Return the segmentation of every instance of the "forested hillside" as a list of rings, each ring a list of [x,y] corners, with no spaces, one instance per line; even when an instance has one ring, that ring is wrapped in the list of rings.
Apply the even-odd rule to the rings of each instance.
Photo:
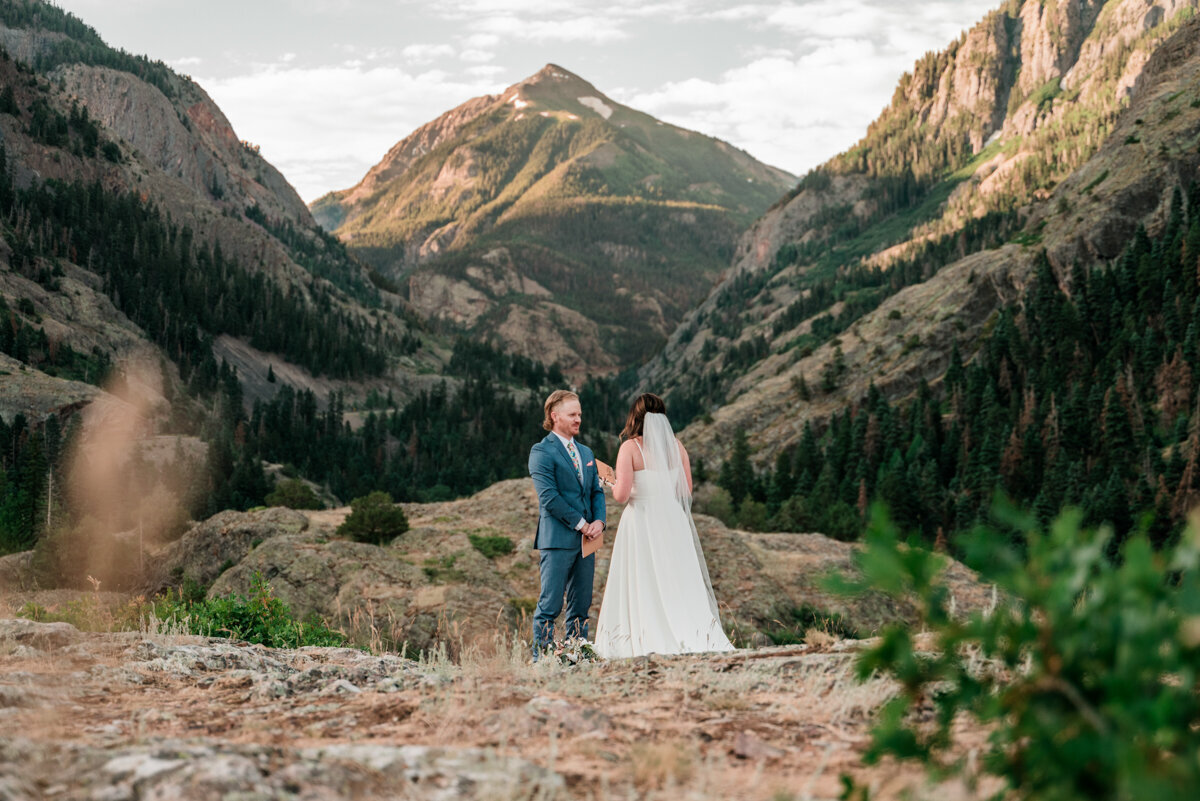
[[[1071,173],[1046,179],[1009,212],[992,211],[969,219],[957,234],[931,236],[881,261],[882,252],[838,267],[838,248],[798,241],[780,246],[779,262],[797,258],[807,268],[742,269],[702,307],[708,326],[682,331],[675,342],[699,341],[655,364],[702,376],[680,382],[669,398],[682,415],[695,418],[683,436],[695,450],[724,456],[719,479],[737,510],[722,512],[753,528],[826,531],[854,538],[871,501],[885,500],[902,523],[933,541],[969,527],[985,516],[998,489],[1047,518],[1064,505],[1079,505],[1092,523],[1111,522],[1122,535],[1143,523],[1159,542],[1176,531],[1195,498],[1195,382],[1198,216],[1196,138],[1200,99],[1195,93],[1200,24],[1186,13],[1174,19],[1151,15],[1170,35],[1136,63],[1127,105],[1118,103],[1108,136]],[[1113,2],[1095,10],[1091,37],[1130,9]],[[824,191],[834,192],[841,178],[833,176]]]
[[[1200,357],[1200,184],[1193,184],[1186,196],[1176,188],[1165,229],[1155,238],[1140,229],[1125,252],[1112,263],[1087,269],[1076,262],[1069,275],[1058,275],[1043,254],[1023,301],[998,310],[979,351],[966,365],[957,346],[936,390],[923,382],[912,400],[892,402],[872,386],[861,402],[834,415],[822,437],[808,423],[798,446],[779,452],[772,470],[760,475],[751,468],[746,438],[738,436],[719,480],[739,507],[743,522],[770,530],[825,531],[847,538],[857,538],[864,509],[875,498],[888,503],[896,522],[933,540],[985,520],[996,489],[1036,512],[1045,524],[1065,505],[1080,506],[1089,525],[1110,522],[1120,536],[1143,524],[1158,543],[1177,530],[1200,493],[1200,407],[1196,404]]]
[[[641,371],[642,383],[672,393],[678,407],[692,418],[755,392],[763,380],[828,343],[900,290],[927,282],[946,266],[1006,244],[1042,244],[1048,220],[1058,229],[1044,244],[1059,267],[1078,257],[1088,264],[1117,256],[1155,200],[1145,186],[1121,208],[1111,202],[1109,187],[1127,187],[1131,172],[1161,169],[1152,162],[1169,158],[1193,112],[1190,96],[1144,120],[1148,128],[1164,113],[1164,128],[1175,133],[1166,151],[1149,153],[1146,165],[1129,157],[1125,175],[1103,164],[1069,195],[1058,187],[1089,164],[1117,127],[1156,52],[1193,16],[1195,3],[1070,0],[1053,4],[1013,0],[988,16],[943,51],[926,55],[899,81],[892,100],[859,143],[810,173],[743,236],[728,277],[679,327],[662,353]]]
[[[140,500],[163,507],[154,514],[175,518],[261,503],[271,482],[246,446],[245,422],[259,384],[225,364],[214,346],[218,339],[238,342],[261,359],[259,379],[273,397],[280,383],[271,366],[285,367],[300,387],[334,387],[339,397],[390,387],[401,400],[418,394],[422,384],[404,380],[424,365],[439,366],[407,312],[338,241],[320,231],[295,193],[251,145],[239,141],[201,89],[159,63],[108,48],[86,24],[52,5],[18,0],[0,6],[0,369],[0,550],[22,550],[53,531],[70,529],[94,511],[81,504],[71,477],[80,449],[132,414],[129,457],[114,468],[138,499],[103,523],[116,531],[149,514]]]

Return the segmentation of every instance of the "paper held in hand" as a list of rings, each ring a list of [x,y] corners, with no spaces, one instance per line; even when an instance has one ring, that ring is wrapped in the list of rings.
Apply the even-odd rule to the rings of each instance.
[[[595,538],[591,539],[584,537],[582,539],[582,557],[586,558],[599,550],[604,541],[604,531],[602,530]]]
[[[599,535],[592,539],[582,538],[582,553],[583,559],[598,551],[603,544],[604,540],[604,533],[602,530]],[[603,461],[596,459],[595,464],[602,485],[606,484],[610,486],[615,483],[615,473],[612,467]]]

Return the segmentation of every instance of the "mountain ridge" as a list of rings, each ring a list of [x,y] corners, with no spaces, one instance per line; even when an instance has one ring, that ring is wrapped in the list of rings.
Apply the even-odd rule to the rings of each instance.
[[[1016,2],[986,17],[943,52],[925,56],[900,80],[892,102],[859,143],[811,173],[745,233],[725,280],[681,323],[662,352],[639,372],[641,385],[671,394],[686,418],[704,416],[687,434],[719,456],[727,454],[734,430],[749,434],[761,465],[799,441],[805,418],[822,425],[836,407],[822,401],[815,412],[793,392],[794,413],[777,390],[768,402],[759,393],[775,379],[806,383],[817,395],[824,371],[840,359],[853,391],[838,395],[845,403],[864,393],[879,362],[852,358],[844,334],[888,314],[897,316],[881,328],[900,340],[913,372],[889,391],[889,398],[913,392],[920,376],[934,382],[946,364],[950,340],[970,341],[961,330],[935,349],[925,347],[927,332],[904,322],[921,317],[894,294],[939,278],[939,271],[968,258],[973,267],[954,272],[960,281],[1012,262],[1009,252],[1025,252],[1012,289],[998,293],[983,309],[1018,299],[1036,248],[1044,248],[1061,273],[1078,257],[1088,262],[1117,256],[1142,221],[1165,201],[1148,175],[1177,174],[1167,158],[1111,169],[1091,159],[1127,112],[1128,100],[1158,48],[1191,19],[1196,3],[1075,2],[1045,6]],[[897,159],[918,135],[932,137],[918,159]],[[1195,112],[1182,106],[1164,134],[1169,141]],[[1057,187],[1074,175],[1089,175],[1070,197]],[[780,415],[794,423],[786,433],[764,421]],[[1107,195],[1118,182],[1126,183],[1119,200]],[[968,334],[989,315],[964,322]],[[1003,61],[1009,51],[1021,55],[1013,65]],[[992,52],[995,62],[980,61],[979,52]],[[984,113],[973,99],[987,98]],[[891,352],[891,338],[877,344]],[[955,105],[956,91],[967,99]]]
[[[628,367],[662,338],[704,285],[714,278],[738,227],[768,206],[794,179],[721,141],[667,124],[611,100],[588,82],[553,63],[500,93],[467,101],[405,137],[353,188],[324,196],[312,205],[314,216],[335,231],[349,248],[389,277],[405,282],[413,306],[424,316],[519,354],[557,362],[576,378]],[[581,292],[579,283],[596,284],[602,277],[621,303]],[[550,341],[531,347],[526,341],[540,330]]]

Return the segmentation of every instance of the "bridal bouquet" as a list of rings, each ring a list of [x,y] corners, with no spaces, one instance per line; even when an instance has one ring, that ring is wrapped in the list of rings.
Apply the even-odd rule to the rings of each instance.
[[[560,642],[555,642],[554,654],[563,665],[577,665],[587,661],[598,661],[599,657],[596,653],[592,644],[585,639],[572,637]]]

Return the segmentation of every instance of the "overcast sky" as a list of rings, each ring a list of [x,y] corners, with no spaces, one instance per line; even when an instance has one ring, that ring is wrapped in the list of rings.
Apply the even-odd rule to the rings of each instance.
[[[724,139],[759,159],[799,175],[854,143],[889,100],[899,77],[926,51],[941,50],[1000,0],[799,0],[762,4],[715,0],[579,0],[438,0],[434,2],[360,0],[57,0],[58,5],[84,19],[111,45],[159,59],[199,82],[229,117],[239,137],[257,144],[307,201],[354,184],[395,143],[417,127],[473,96],[498,92],[553,62],[576,73],[613,99],[673,123]]]

